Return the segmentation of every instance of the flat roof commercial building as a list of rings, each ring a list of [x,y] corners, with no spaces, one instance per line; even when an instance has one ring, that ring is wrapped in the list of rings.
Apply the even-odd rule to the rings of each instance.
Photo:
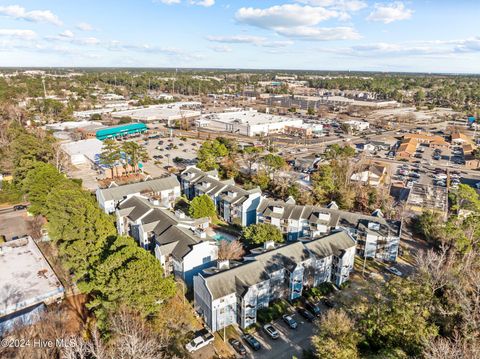
[[[93,164],[97,162],[99,154],[102,152],[103,142],[95,138],[91,138],[93,139],[89,139],[72,142],[62,143],[61,148],[67,155],[72,165],[87,164],[91,162]]]
[[[102,141],[108,139],[114,138],[125,137],[146,132],[148,130],[147,126],[143,123],[131,123],[129,124],[109,127],[101,129],[96,132],[96,138]]]
[[[298,118],[290,117],[286,117],[258,112],[254,110],[243,110],[241,111],[237,111],[211,114],[202,116],[204,127],[212,130],[232,133],[252,137],[262,135],[268,135],[276,133],[283,133],[286,127],[298,127],[303,125],[303,120]],[[205,121],[209,122],[205,126]]]
[[[16,324],[29,324],[38,320],[45,306],[54,302],[64,296],[64,288],[32,238],[27,237],[0,244],[0,334],[12,329]]]
[[[197,110],[192,110],[200,107],[202,103],[192,102],[182,102],[176,103],[150,106],[143,108],[139,108],[116,112],[112,112],[112,117],[115,118],[129,117],[133,120],[145,123],[152,122],[159,122],[166,121],[168,125],[174,124],[173,122],[184,119],[191,119],[198,118],[201,114],[201,112]]]

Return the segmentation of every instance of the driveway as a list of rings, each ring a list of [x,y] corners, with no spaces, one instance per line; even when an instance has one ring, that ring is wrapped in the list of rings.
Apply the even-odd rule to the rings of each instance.
[[[301,358],[304,350],[312,349],[311,338],[314,334],[315,324],[307,322],[299,314],[295,314],[294,317],[298,324],[297,328],[293,330],[286,326],[286,325],[281,318],[273,323],[280,335],[280,339],[273,340],[261,329],[256,333],[252,334],[259,340],[263,348],[257,352],[254,352],[242,339],[242,342],[248,350],[247,358],[276,359],[284,358],[286,359],[291,358],[294,356]]]

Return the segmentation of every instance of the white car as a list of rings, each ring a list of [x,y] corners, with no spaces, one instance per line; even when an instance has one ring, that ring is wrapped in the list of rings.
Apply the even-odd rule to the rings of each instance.
[[[476,188],[479,189],[480,189],[480,182],[477,182],[475,185]]]
[[[403,273],[396,268],[394,267],[389,267],[385,268],[391,273],[400,277],[404,276],[403,275]]]
[[[198,336],[191,341],[185,346],[186,350],[190,353],[194,352],[205,346],[206,346],[214,341],[214,336],[210,333],[206,333],[206,334]]]

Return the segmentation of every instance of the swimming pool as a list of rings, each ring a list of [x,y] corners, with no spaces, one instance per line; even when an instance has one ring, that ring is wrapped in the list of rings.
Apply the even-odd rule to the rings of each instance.
[[[214,231],[214,233],[212,236],[212,238],[216,241],[223,241],[221,240],[231,241],[236,239],[236,237],[227,233],[218,231]]]

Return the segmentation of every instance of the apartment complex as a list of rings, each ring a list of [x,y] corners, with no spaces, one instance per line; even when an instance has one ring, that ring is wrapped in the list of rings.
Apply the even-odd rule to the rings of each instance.
[[[155,179],[136,183],[119,186],[113,182],[112,183],[109,188],[101,189],[97,189],[96,194],[97,201],[102,209],[107,213],[114,213],[118,203],[127,198],[132,196],[136,196],[140,195],[148,197],[158,204],[167,208],[171,208],[177,198],[181,196],[180,184],[176,176],[173,175],[168,177]]]
[[[177,277],[183,279],[187,285],[191,285],[193,276],[202,270],[213,265],[217,258],[218,248],[215,241],[206,234],[205,229],[209,227],[210,219],[206,218],[194,219],[187,217],[184,213],[179,211],[175,212],[155,205],[152,201],[140,196],[133,196],[120,203],[116,211],[118,233],[122,235],[131,235],[144,249],[153,251],[163,268],[166,276],[173,274]]]
[[[316,206],[304,206],[263,198],[257,210],[257,223],[269,223],[279,228],[289,241],[301,239],[313,239],[330,233],[335,230],[344,229],[357,241],[357,247],[359,254],[368,258],[376,258],[387,261],[396,261],[401,235],[401,222],[384,219],[378,210],[371,216],[339,210],[337,205],[333,202],[325,208]]]
[[[195,167],[189,167],[181,173],[180,180],[182,192],[186,195],[188,199],[193,199],[194,197],[206,194],[212,199],[215,204],[219,216],[227,222],[231,224],[235,224],[245,226],[256,223],[256,210],[260,202],[261,194],[260,188],[256,188],[247,191],[236,185],[232,179],[221,181],[218,178],[218,174],[216,171],[204,172]]]
[[[229,325],[237,323],[244,329],[256,323],[258,309],[268,307],[271,302],[281,298],[292,300],[300,297],[305,286],[316,286],[325,282],[332,282],[339,286],[348,279],[354,263],[356,242],[346,231],[338,231],[327,236],[304,242],[299,241],[276,247],[272,243],[265,243],[264,247],[254,250],[244,258],[242,263],[219,263],[219,267],[205,270],[198,275],[194,277],[194,303],[195,309],[212,331],[217,331]]]

